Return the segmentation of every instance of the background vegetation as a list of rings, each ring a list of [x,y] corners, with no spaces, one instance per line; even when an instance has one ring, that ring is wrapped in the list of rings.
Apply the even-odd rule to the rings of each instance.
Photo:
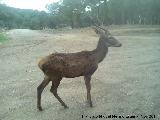
[[[0,43],[6,40],[7,40],[7,38],[5,34],[1,32],[0,33]]]
[[[67,26],[71,26],[72,28],[79,27],[83,27],[93,25],[93,20],[92,22],[91,18],[98,24],[102,24],[106,25],[113,24],[152,24],[150,25],[156,24],[160,24],[160,13],[159,15],[160,7],[160,0],[60,0],[62,1],[56,3],[50,4],[46,6],[49,12],[47,13],[43,11],[30,10],[26,10],[22,9],[12,8],[2,4],[0,4],[0,27],[3,28],[9,28],[7,29],[16,28],[21,28],[38,29],[42,29],[46,27],[49,28],[54,28]]]

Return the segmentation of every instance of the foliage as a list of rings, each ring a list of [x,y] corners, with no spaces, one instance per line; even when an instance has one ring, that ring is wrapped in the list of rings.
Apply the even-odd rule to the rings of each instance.
[[[58,3],[54,3],[49,5],[49,9],[50,13],[54,14],[55,13],[54,11],[56,7],[56,15],[57,13],[59,14],[63,13],[64,16],[68,16],[69,21],[71,21],[71,23],[77,22],[80,26],[85,24],[86,26],[86,22],[88,23],[89,18],[85,18],[88,16],[92,16],[93,19],[98,23],[107,25],[110,24],[160,24],[160,13],[159,15],[160,7],[160,0],[78,0],[80,1],[74,0],[63,0],[62,2]],[[89,8],[88,11],[85,9]]]
[[[5,34],[1,32],[0,33],[0,42],[2,42],[6,40],[7,40],[7,38]]]
[[[48,20],[48,15],[47,13],[42,11],[43,12],[41,12],[34,10],[28,10],[30,9],[26,10],[20,9],[10,7],[0,4],[0,27],[3,28],[11,29],[12,28],[23,28],[38,29],[42,29],[42,28],[47,26],[48,23],[45,21]]]
[[[51,28],[55,28],[67,26],[71,26],[72,28],[76,27],[83,27],[93,25],[93,22],[99,24],[109,25],[110,24],[160,24],[160,13],[159,15],[160,7],[160,0],[62,0],[59,2],[50,4],[45,7],[48,9],[49,13],[43,12],[45,11],[27,10],[20,9],[14,8],[12,8],[2,4],[0,4],[0,27],[4,28],[5,27],[9,29],[14,28],[21,28],[38,29],[42,29],[46,27]]]

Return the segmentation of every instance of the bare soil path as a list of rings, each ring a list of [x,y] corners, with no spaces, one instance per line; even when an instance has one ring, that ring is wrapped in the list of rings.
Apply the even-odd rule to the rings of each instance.
[[[143,120],[144,115],[155,115],[156,120],[160,119],[160,44],[160,31],[158,27],[154,26],[148,26],[150,27],[142,26],[138,27],[132,26],[128,27],[124,26],[116,26],[111,28],[111,32],[116,38],[122,42],[123,46],[120,48],[110,48],[107,56],[99,66],[99,68],[92,78],[92,91],[91,91],[93,103],[93,108],[90,108],[88,104],[86,104],[86,91],[83,79],[82,77],[71,79],[63,79],[58,90],[59,94],[69,107],[69,109],[64,109],[49,91],[51,85],[47,86],[42,95],[42,106],[45,110],[43,112],[39,112],[36,108],[36,89],[43,79],[43,73],[37,68],[37,63],[40,58],[53,52],[75,52],[83,50],[91,50],[95,48],[97,43],[98,38],[90,28],[71,30],[66,30],[50,32],[28,30],[26,29],[11,30],[8,32],[9,40],[0,45],[0,120],[81,120],[90,119],[89,117],[100,115],[104,115],[106,117],[109,115],[117,115],[126,117],[128,115],[134,115],[138,116],[137,120]],[[107,118],[99,118],[103,120]]]

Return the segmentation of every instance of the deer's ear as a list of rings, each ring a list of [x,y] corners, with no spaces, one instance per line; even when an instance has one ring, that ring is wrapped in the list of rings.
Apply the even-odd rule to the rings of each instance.
[[[109,31],[107,30],[106,29],[105,34],[106,36],[110,36],[111,35]]]

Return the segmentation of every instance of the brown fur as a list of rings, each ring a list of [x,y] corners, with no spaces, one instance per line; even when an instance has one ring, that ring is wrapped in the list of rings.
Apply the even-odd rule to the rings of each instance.
[[[108,46],[109,48],[112,44],[112,42],[113,40],[115,47],[120,47],[121,45],[116,39],[112,37],[112,40],[110,42],[108,35],[99,29],[95,29],[98,31],[95,33],[100,33],[100,38],[98,43],[97,48],[92,51],[85,51],[74,53],[54,53],[47,56],[40,60],[38,65],[39,67],[43,72],[45,76],[45,77],[42,83],[38,86],[37,91],[37,106],[39,110],[42,110],[41,103],[41,94],[46,85],[51,81],[52,81],[51,91],[61,104],[63,106],[66,108],[67,108],[67,106],[61,99],[58,95],[57,93],[57,89],[63,77],[70,78],[78,77],[80,76],[84,76],[87,92],[87,99],[91,107],[92,107],[91,95],[90,93],[91,87],[90,83],[91,77],[98,67],[98,63],[102,61],[105,57],[108,51]]]
[[[46,57],[41,60],[40,59],[39,65],[40,69],[42,69],[45,75],[50,76],[56,76],[57,74],[62,76],[63,77],[71,78],[78,77],[83,75],[87,75],[88,73],[87,68],[93,64],[97,63],[96,62],[96,60],[92,57],[94,54],[93,52],[89,51],[81,51],[83,52],[73,53],[55,53],[50,55]]]

